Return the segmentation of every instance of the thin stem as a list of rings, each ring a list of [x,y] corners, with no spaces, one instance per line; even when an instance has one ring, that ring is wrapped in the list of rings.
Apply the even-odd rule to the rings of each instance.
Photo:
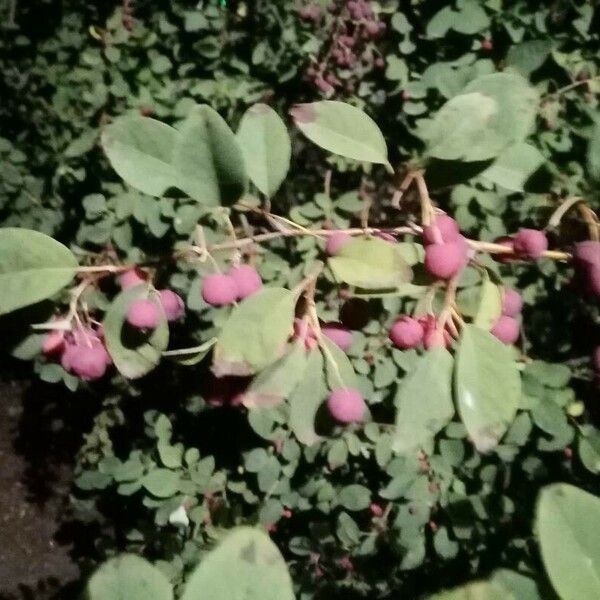
[[[580,86],[588,84],[592,82],[600,79],[600,75],[599,75],[582,80],[574,82],[570,84],[560,88],[554,92],[546,95],[543,99],[544,101],[551,98],[557,97],[571,90]]]

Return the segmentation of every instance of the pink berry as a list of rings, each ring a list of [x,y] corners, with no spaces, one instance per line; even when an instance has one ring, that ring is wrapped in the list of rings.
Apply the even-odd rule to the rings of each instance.
[[[346,388],[342,388],[334,391],[329,395],[327,403],[329,411],[334,418],[341,423],[347,424],[352,423],[361,422],[364,418],[366,410],[366,405],[360,391]]]
[[[518,260],[514,253],[495,253],[491,256],[496,262],[505,263],[509,263]],[[508,236],[504,236],[494,240],[494,243],[514,250],[514,241],[512,237]]]
[[[408,349],[417,347],[422,342],[424,333],[423,325],[416,319],[407,316],[403,316],[394,323],[391,328],[388,336],[395,346],[402,349]]]
[[[48,333],[45,337],[42,346],[42,352],[47,356],[54,356],[62,353],[65,346],[65,332],[62,330],[55,330]]]
[[[531,229],[520,229],[514,239],[514,248],[516,252],[530,258],[535,259],[539,258],[548,248],[548,241],[546,235],[543,231]]]
[[[575,245],[574,253],[574,257],[576,261],[585,265],[589,265],[600,266],[600,242],[598,241],[587,240],[587,241],[580,242]]]
[[[600,297],[600,266],[593,265],[589,267],[587,275],[588,277],[587,287],[590,292],[597,297]]]
[[[147,299],[139,299],[133,301],[128,308],[126,317],[129,324],[133,327],[139,329],[156,329],[160,322],[162,316],[160,306],[155,300]]]
[[[511,288],[505,288],[502,300],[502,314],[509,317],[515,317],[522,311],[523,301],[521,295],[515,290]]]
[[[448,344],[448,341],[446,337],[445,332],[435,326],[427,329],[426,330],[423,337],[423,344],[426,350],[431,350],[435,348],[441,347],[445,348]]]
[[[488,51],[492,50],[493,48],[493,44],[491,40],[490,39],[486,39],[482,41],[481,47],[482,49]]]
[[[445,214],[440,214],[436,216],[435,220],[432,224],[428,225],[423,228],[423,239],[425,244],[438,244],[458,241],[461,236],[457,222],[451,217]]]
[[[262,280],[256,269],[250,265],[245,264],[232,268],[228,273],[234,280],[238,288],[237,299],[241,300],[255,293],[261,289],[262,285]]]
[[[118,281],[120,286],[123,290],[131,288],[141,284],[146,281],[145,273],[139,269],[135,268],[124,272],[119,276]]]
[[[335,256],[347,243],[351,241],[352,237],[350,234],[343,232],[336,232],[328,237],[325,250],[328,256]]]
[[[598,373],[600,373],[600,346],[597,346],[593,352],[592,357],[592,362],[594,370]]]
[[[517,320],[510,316],[502,315],[496,322],[490,332],[503,343],[509,345],[513,344],[518,340],[520,331],[519,324]]]
[[[383,511],[382,507],[378,504],[373,502],[370,506],[370,510],[372,514],[376,517],[380,517],[383,515]]]
[[[202,286],[202,296],[205,302],[213,306],[222,306],[234,303],[237,298],[238,290],[235,280],[230,275],[222,274],[212,274],[205,277]]]
[[[345,352],[349,350],[352,344],[353,336],[352,332],[341,324],[337,323],[328,323],[322,326],[321,330],[324,336],[325,336],[339,347]]]
[[[458,273],[466,265],[466,252],[464,243],[460,241],[438,244],[432,244],[426,247],[425,252],[425,269],[433,276],[440,279],[449,279]]]
[[[182,318],[185,313],[185,305],[183,299],[177,294],[171,290],[167,289],[159,290],[159,300],[166,318],[168,322],[176,321]]]
[[[70,370],[84,380],[89,381],[98,379],[104,375],[110,360],[107,352],[103,345],[96,344],[91,346],[82,345],[77,347],[70,359]]]

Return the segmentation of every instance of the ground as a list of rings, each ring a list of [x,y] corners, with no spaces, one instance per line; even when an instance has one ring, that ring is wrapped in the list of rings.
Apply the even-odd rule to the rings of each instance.
[[[79,572],[73,558],[67,519],[70,476],[68,454],[73,458],[74,440],[70,440],[72,434],[65,431],[65,422],[61,417],[55,392],[48,386],[37,386],[12,378],[0,378],[0,600],[66,600],[74,595]]]

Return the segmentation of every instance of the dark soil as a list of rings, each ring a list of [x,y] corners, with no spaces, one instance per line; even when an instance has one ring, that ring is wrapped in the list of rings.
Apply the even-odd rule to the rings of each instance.
[[[66,531],[71,468],[78,443],[65,425],[58,393],[52,387],[33,384],[17,379],[8,380],[0,377],[0,600],[66,600],[74,597],[80,571],[71,557],[73,548]]]

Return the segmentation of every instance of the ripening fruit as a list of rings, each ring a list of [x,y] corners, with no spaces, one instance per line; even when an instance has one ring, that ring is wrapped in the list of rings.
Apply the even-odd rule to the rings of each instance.
[[[496,322],[490,332],[498,339],[505,344],[510,345],[515,343],[519,337],[520,330],[518,321],[510,316],[502,315]]]
[[[587,274],[588,276],[587,286],[590,292],[596,296],[600,298],[600,266],[595,265],[590,267]]]
[[[65,346],[65,332],[62,330],[55,330],[50,332],[46,335],[42,344],[42,352],[47,356],[54,356],[62,353]]]
[[[204,278],[202,286],[202,296],[205,302],[213,306],[222,306],[234,303],[237,298],[238,290],[235,280],[230,275],[222,274],[211,274]]]
[[[502,314],[509,317],[516,317],[522,311],[523,301],[521,295],[515,290],[511,288],[505,288],[502,300]]]
[[[366,406],[363,397],[358,390],[342,388],[331,392],[328,398],[327,405],[330,413],[338,422],[346,424],[360,422],[365,418]]]
[[[159,305],[156,301],[149,299],[139,299],[133,301],[128,308],[126,318],[127,322],[133,327],[139,329],[156,329],[161,320],[161,310]]]
[[[82,345],[76,346],[70,358],[70,370],[84,380],[89,381],[98,379],[105,374],[107,367],[110,363],[110,358],[104,346],[100,344],[95,344],[91,346]]]
[[[592,357],[592,364],[595,371],[600,374],[600,346],[597,346],[593,352]]]
[[[514,237],[514,248],[516,252],[527,257],[534,259],[541,257],[544,252],[548,249],[548,241],[546,235],[543,231],[531,229],[523,229],[522,227]]]
[[[167,289],[159,290],[159,300],[166,318],[168,322],[176,321],[182,318],[185,313],[185,305],[183,299],[177,294],[171,290]]]
[[[250,265],[244,264],[231,268],[228,275],[232,277],[236,284],[238,290],[236,299],[241,300],[255,293],[261,289],[262,285],[262,280],[256,269]]]
[[[351,241],[352,237],[350,234],[343,232],[336,232],[328,237],[325,250],[328,256],[335,256],[341,249],[344,246]]]
[[[574,253],[574,257],[576,261],[585,265],[591,265],[600,266],[600,241],[585,240],[587,241],[580,242],[575,245]]]
[[[438,328],[437,326],[433,326],[433,327],[426,329],[423,338],[423,344],[426,350],[431,350],[435,348],[441,347],[446,348],[448,344],[445,332]]]
[[[481,48],[484,50],[489,51],[493,49],[493,44],[491,40],[489,39],[484,39],[481,44]]]
[[[137,268],[133,268],[121,274],[118,279],[119,284],[122,290],[125,290],[140,284],[144,283],[146,280],[144,272]]]
[[[321,333],[338,346],[342,351],[347,352],[350,348],[352,344],[353,336],[352,332],[341,324],[337,323],[326,323],[321,328]]]
[[[403,316],[393,324],[389,332],[389,337],[395,346],[402,349],[408,349],[416,347],[423,341],[424,331],[423,325],[418,320],[408,316]]]
[[[466,252],[464,241],[458,241],[440,244],[432,244],[427,246],[425,250],[425,260],[424,264],[427,271],[433,276],[440,279],[449,279],[458,273],[466,265]]]
[[[423,228],[423,239],[425,244],[438,244],[458,241],[461,236],[458,224],[453,218],[446,214],[440,214],[436,216],[434,223],[428,225]]]

